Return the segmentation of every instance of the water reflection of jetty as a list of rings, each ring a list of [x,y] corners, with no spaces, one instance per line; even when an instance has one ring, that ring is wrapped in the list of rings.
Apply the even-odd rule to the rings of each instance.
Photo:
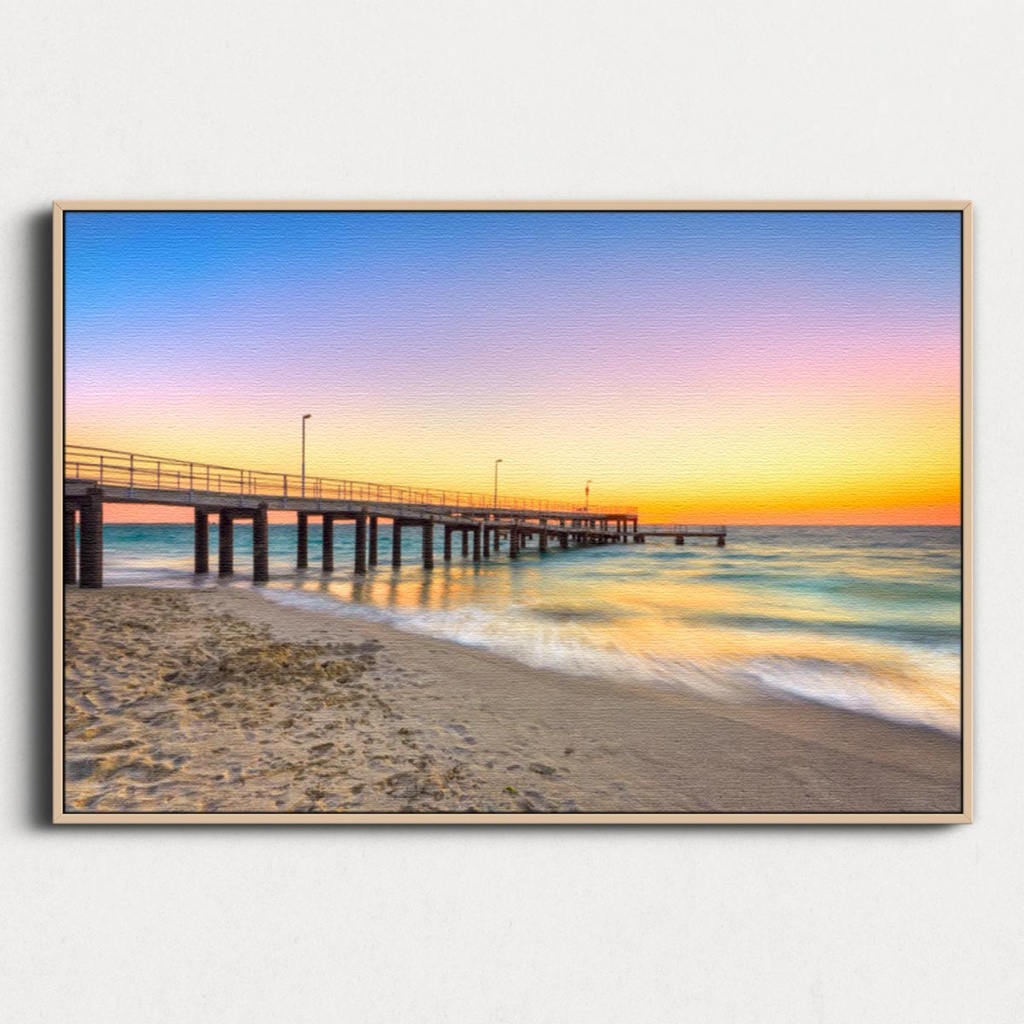
[[[542,555],[553,545],[563,549],[645,541],[650,537],[673,536],[679,545],[688,537],[713,537],[724,546],[725,526],[640,526],[635,506],[574,506],[570,503],[272,473],[91,447],[65,446],[63,524],[64,582],[95,588],[103,584],[103,504],[119,503],[191,507],[194,511],[194,572],[209,573],[209,519],[216,516],[218,527],[218,573],[225,577],[234,574],[233,524],[237,520],[253,521],[253,578],[257,583],[269,579],[269,510],[296,512],[296,566],[307,568],[309,519],[320,518],[322,525],[322,570],[334,571],[334,522],[355,521],[354,573],[362,575],[378,563],[379,521],[389,521],[392,529],[392,566],[400,566],[402,529],[421,530],[423,568],[434,567],[434,528],[443,530],[443,559],[452,559],[454,538],[459,537],[462,557],[480,561],[507,544],[508,556],[514,559],[533,542]]]

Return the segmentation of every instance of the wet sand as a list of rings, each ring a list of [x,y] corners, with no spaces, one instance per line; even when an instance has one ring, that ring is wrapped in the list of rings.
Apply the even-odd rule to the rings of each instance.
[[[739,813],[957,813],[960,809],[960,743],[945,734],[817,705],[766,698],[727,704],[694,694],[652,690],[635,684],[539,671],[486,652],[339,616],[281,607],[252,590],[191,591],[117,587],[94,592],[69,587],[65,593],[65,811],[70,812],[226,812]]]

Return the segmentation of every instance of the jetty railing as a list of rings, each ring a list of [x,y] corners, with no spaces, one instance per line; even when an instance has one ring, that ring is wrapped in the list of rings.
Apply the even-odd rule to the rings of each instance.
[[[97,447],[65,445],[65,478],[95,481],[98,485],[125,488],[132,496],[136,492],[156,494],[173,491],[210,496],[249,499],[295,499],[332,500],[430,508],[546,513],[568,516],[575,514],[590,517],[637,515],[636,506],[604,505],[581,506],[577,500],[564,502],[504,495],[490,493],[405,486],[307,475],[304,481],[301,475],[218,465]]]

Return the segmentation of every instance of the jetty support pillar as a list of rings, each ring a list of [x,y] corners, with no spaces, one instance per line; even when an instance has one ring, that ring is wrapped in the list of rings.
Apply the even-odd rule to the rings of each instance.
[[[468,557],[469,551],[469,528],[463,527],[461,530],[462,549],[461,553],[463,558]]]
[[[323,513],[322,518],[322,572],[332,572],[334,568],[334,518],[333,514]]]
[[[433,547],[433,522],[430,520],[425,520],[422,525],[422,551],[423,567],[425,570],[434,568]]]
[[[253,519],[253,579],[256,583],[269,581],[269,541],[268,508],[267,503],[261,503],[256,509]]]
[[[207,574],[209,570],[209,520],[208,513],[197,507],[194,511],[194,574],[199,575]]]
[[[297,568],[302,569],[308,568],[308,513],[304,512],[297,512],[297,555],[296,564]]]
[[[401,564],[401,535],[402,525],[400,519],[394,519],[392,525],[392,568],[398,568]]]
[[[368,562],[371,567],[378,565],[378,516],[369,516],[369,539]]]
[[[449,561],[452,559],[452,536],[453,526],[445,524],[443,528],[443,561]]]
[[[717,542],[718,547],[726,547],[726,539],[724,534],[719,536]]]
[[[483,557],[488,558],[490,555],[490,551],[491,527],[484,523],[481,528],[482,529]]]
[[[80,507],[80,564],[79,581],[82,588],[100,589],[103,584],[103,490],[91,487]]]
[[[63,583],[68,584],[73,584],[77,582],[76,545],[76,510],[73,504],[65,502],[63,509]]]
[[[234,571],[233,560],[233,527],[234,521],[230,510],[221,508],[218,519],[218,572],[220,576],[232,576]]]
[[[367,516],[364,512],[355,516],[355,549],[354,572],[359,575],[365,575],[367,571]]]
[[[483,527],[478,524],[472,528],[473,536],[473,552],[472,557],[474,562],[481,562],[481,547]]]

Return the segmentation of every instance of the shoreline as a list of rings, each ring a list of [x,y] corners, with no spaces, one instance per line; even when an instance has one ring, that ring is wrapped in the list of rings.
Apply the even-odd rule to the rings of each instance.
[[[383,623],[284,606],[252,590],[192,590],[114,587],[99,591],[65,589],[65,791],[67,812],[291,813],[295,812],[426,813],[914,813],[955,814],[961,811],[961,743],[945,733],[810,702],[762,697],[743,703],[534,668],[487,651],[400,630]]]

